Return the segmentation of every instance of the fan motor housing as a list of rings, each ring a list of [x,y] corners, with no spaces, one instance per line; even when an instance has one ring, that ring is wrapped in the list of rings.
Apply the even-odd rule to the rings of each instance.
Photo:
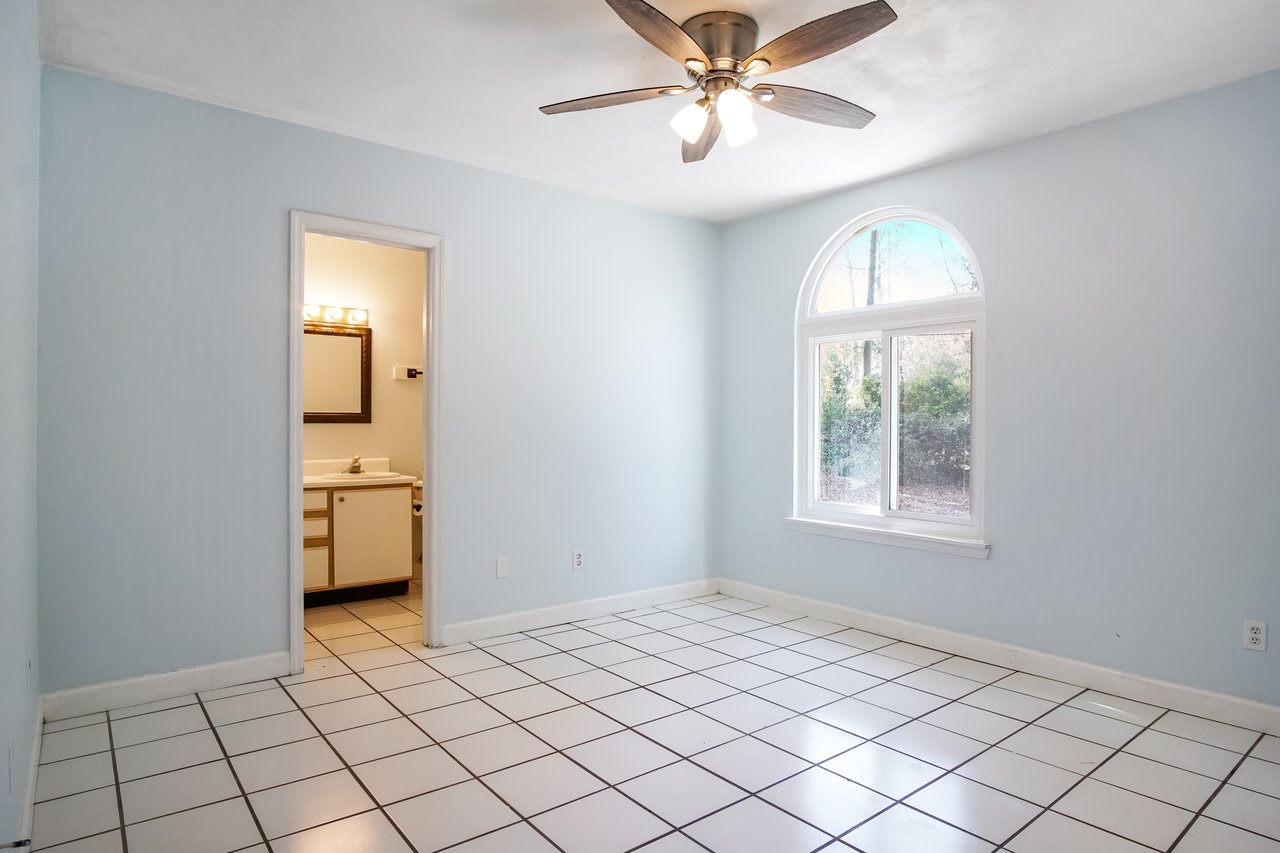
[[[712,61],[714,70],[733,70],[731,65],[739,63],[754,52],[757,46],[759,30],[755,20],[745,15],[724,10],[697,15],[684,22],[681,27],[698,45]]]

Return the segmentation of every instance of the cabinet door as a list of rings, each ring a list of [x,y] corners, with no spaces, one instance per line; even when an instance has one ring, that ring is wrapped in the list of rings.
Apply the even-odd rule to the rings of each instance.
[[[329,547],[317,547],[315,548],[304,548],[304,591],[329,588]]]
[[[334,563],[334,583],[335,587],[406,579],[412,574],[411,541],[412,506],[409,486],[402,487],[335,490],[332,504],[333,520],[331,531]]]

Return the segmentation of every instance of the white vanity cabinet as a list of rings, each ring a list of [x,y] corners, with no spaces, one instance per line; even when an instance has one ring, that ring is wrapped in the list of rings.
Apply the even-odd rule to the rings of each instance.
[[[335,489],[331,495],[332,523],[333,586],[339,587],[408,579],[412,573],[411,536],[412,510],[411,486],[391,486],[343,489]]]
[[[304,539],[303,560],[304,589],[309,592],[346,587],[407,580],[412,574],[412,481],[403,484],[314,489],[304,490]]]

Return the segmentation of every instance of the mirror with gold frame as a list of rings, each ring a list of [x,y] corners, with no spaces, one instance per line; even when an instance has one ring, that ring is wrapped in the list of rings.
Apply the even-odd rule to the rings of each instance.
[[[371,328],[304,324],[303,347],[303,423],[371,423]]]

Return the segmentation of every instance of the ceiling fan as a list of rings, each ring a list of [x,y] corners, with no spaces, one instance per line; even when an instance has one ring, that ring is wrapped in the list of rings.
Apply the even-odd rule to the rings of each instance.
[[[872,112],[835,96],[801,88],[779,85],[749,85],[749,78],[789,68],[820,58],[857,42],[892,23],[898,16],[884,0],[877,0],[817,19],[790,31],[757,49],[758,25],[747,15],[725,11],[700,14],[679,25],[643,0],[606,0],[609,6],[643,38],[685,67],[690,83],[684,86],[663,86],[609,93],[551,104],[539,109],[547,115],[599,108],[700,91],[698,100],[679,111],[670,124],[683,139],[682,156],[685,163],[705,159],[723,130],[727,143],[733,148],[755,137],[757,130],[751,116],[753,103],[793,117],[839,127],[862,128],[875,117]]]

